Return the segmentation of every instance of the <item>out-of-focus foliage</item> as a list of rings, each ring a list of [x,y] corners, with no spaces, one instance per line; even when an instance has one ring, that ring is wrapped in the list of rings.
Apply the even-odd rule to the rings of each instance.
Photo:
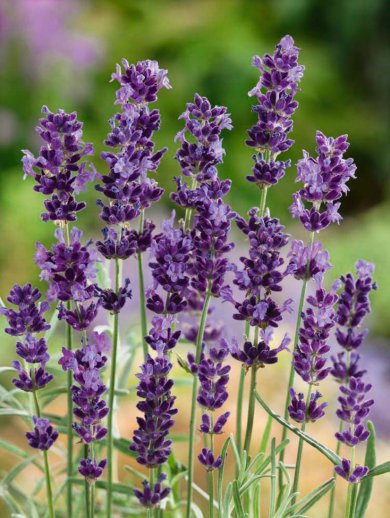
[[[388,10],[386,0],[293,0],[163,0],[84,0],[3,0],[0,7],[0,159],[1,163],[0,212],[3,239],[0,251],[1,277],[1,293],[5,293],[14,281],[24,282],[35,278],[37,273],[33,263],[34,240],[51,240],[52,226],[38,221],[42,203],[42,196],[33,192],[30,180],[23,182],[20,164],[21,148],[35,148],[38,144],[33,131],[42,103],[53,109],[77,110],[85,125],[85,140],[94,142],[97,150],[95,163],[100,171],[105,166],[98,157],[108,127],[107,122],[114,112],[114,88],[109,79],[116,63],[124,56],[131,62],[146,58],[157,59],[162,67],[168,69],[172,89],[161,94],[158,106],[162,113],[163,124],[156,143],[170,147],[158,174],[163,187],[173,189],[172,177],[180,171],[173,157],[176,147],[173,140],[182,123],[176,119],[195,92],[208,96],[214,103],[227,105],[232,115],[234,130],[227,135],[224,142],[227,152],[220,174],[233,179],[234,184],[230,201],[236,210],[244,212],[257,201],[257,191],[244,180],[251,166],[251,151],[244,144],[246,130],[255,119],[247,93],[257,80],[257,70],[251,67],[251,56],[270,51],[284,34],[290,33],[302,49],[301,60],[306,67],[293,137],[297,141],[289,154],[294,164],[304,148],[313,151],[315,130],[320,129],[327,134],[349,133],[351,143],[350,154],[358,164],[358,179],[351,184],[351,192],[341,208],[347,220],[341,227],[326,234],[338,273],[352,268],[357,255],[376,262],[380,285],[385,286],[390,280],[386,259],[390,254],[390,244],[387,239],[389,142],[390,134],[387,123],[389,79],[386,69],[390,52],[386,40]],[[271,194],[269,200],[272,212],[289,223],[288,208],[294,187],[295,170],[292,166],[287,176]],[[381,333],[390,335],[390,325],[384,316],[390,303],[389,291],[380,289],[374,302],[376,318],[373,323]],[[99,225],[94,205],[95,193],[87,194],[91,208],[82,216],[81,225],[96,233]]]

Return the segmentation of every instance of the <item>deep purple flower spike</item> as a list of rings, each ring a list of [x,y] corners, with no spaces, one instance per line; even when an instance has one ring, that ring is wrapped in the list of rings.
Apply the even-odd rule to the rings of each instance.
[[[27,432],[26,435],[29,445],[33,448],[38,449],[44,451],[49,449],[54,443],[57,439],[59,434],[56,430],[54,430],[48,419],[33,417],[34,427],[33,432]]]

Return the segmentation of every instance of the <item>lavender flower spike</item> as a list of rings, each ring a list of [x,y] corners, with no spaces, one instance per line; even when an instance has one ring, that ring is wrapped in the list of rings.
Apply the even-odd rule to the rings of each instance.
[[[38,418],[34,416],[33,418],[34,428],[33,432],[27,432],[26,435],[29,445],[34,448],[44,451],[49,449],[57,439],[59,434],[52,426],[48,420],[43,418]]]

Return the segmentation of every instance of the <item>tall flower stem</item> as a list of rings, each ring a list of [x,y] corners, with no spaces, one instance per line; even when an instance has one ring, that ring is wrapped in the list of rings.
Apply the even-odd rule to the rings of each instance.
[[[112,512],[112,494],[113,472],[113,424],[114,402],[116,371],[117,356],[119,336],[119,313],[114,313],[113,333],[113,337],[111,363],[110,382],[109,388],[108,405],[110,410],[108,416],[108,438],[107,461],[108,468],[107,477],[107,503],[106,512],[107,518],[111,518]],[[119,260],[115,258],[115,293],[118,293],[120,282],[120,267]]]
[[[236,412],[236,438],[237,448],[240,453],[242,450],[242,412],[244,391],[245,379],[246,372],[244,368],[241,368],[239,382],[237,401]],[[250,326],[249,322],[246,322],[244,332],[246,339],[249,339],[250,331]],[[238,466],[236,468],[238,471]]]
[[[193,481],[194,459],[194,447],[196,423],[196,402],[198,386],[198,377],[194,375],[193,380],[191,404],[191,414],[190,419],[189,440],[188,465],[187,501],[186,517],[190,518],[191,514],[192,493],[193,491],[192,485]],[[199,363],[202,350],[202,346],[204,331],[206,324],[208,310],[211,298],[211,296],[208,292],[205,299],[201,316],[200,324],[197,338],[195,362]]]
[[[295,351],[298,343],[299,335],[299,331],[301,324],[302,317],[302,313],[304,306],[306,296],[306,292],[308,280],[307,277],[303,280],[297,314],[297,316],[293,346],[293,355]],[[289,415],[288,412],[288,407],[290,403],[290,395],[289,388],[293,386],[295,377],[295,372],[293,364],[291,363],[289,376],[287,388],[287,392],[283,416],[285,420],[288,420]],[[281,470],[279,470],[278,483],[279,481],[279,490],[280,492],[283,482],[283,474]],[[310,239],[309,256],[311,251],[315,236],[314,232],[310,232]],[[286,440],[288,431],[286,427],[283,427],[281,441]],[[283,462],[285,453],[284,448],[280,454],[279,458],[279,462]],[[309,268],[309,260],[307,265]]]
[[[184,230],[189,230],[190,227],[193,210],[194,209],[189,208],[186,208],[185,212],[184,223]],[[192,179],[191,187],[191,191],[195,190],[197,186],[197,181],[195,175]]]
[[[140,308],[141,330],[141,341],[143,350],[144,360],[145,362],[147,357],[148,351],[148,347],[145,341],[145,337],[147,334],[147,319],[146,310],[145,287],[143,268],[142,252],[138,250],[137,255],[138,270],[139,288],[139,304]],[[140,215],[139,224],[139,233],[143,232],[144,222],[144,211],[142,210]]]
[[[257,366],[253,365],[251,368],[251,375],[249,393],[248,411],[247,420],[246,432],[244,444],[244,450],[249,453],[250,446],[254,421],[255,405],[256,378],[257,376]],[[258,340],[259,328],[256,326],[254,339],[254,343],[257,343]]]
[[[47,495],[48,508],[49,514],[49,518],[55,518],[55,514],[53,497],[50,472],[48,460],[48,454],[47,450],[43,450],[44,469],[45,479]],[[41,417],[41,413],[35,389],[32,391],[33,397],[34,407],[36,416],[39,418]],[[35,381],[33,378],[33,382],[35,385]]]
[[[296,493],[298,491],[300,471],[303,451],[304,441],[301,437],[299,441],[297,454],[294,475],[294,479],[293,483],[292,494]],[[312,389],[312,385],[310,383],[306,400],[306,409],[310,408],[309,407]],[[306,422],[304,421],[301,426],[301,431],[304,432],[306,427]],[[296,500],[296,496],[294,496],[290,505],[294,505]]]

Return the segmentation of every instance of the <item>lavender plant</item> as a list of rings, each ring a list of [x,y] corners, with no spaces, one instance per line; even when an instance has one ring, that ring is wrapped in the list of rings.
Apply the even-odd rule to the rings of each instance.
[[[306,153],[296,166],[301,189],[294,195],[290,211],[309,234],[307,241],[291,240],[280,221],[267,206],[267,191],[282,180],[291,162],[278,160],[291,146],[292,116],[299,105],[295,99],[304,69],[298,62],[299,51],[290,35],[283,37],[272,54],[252,60],[261,73],[258,83],[249,93],[258,100],[253,109],[259,119],[248,132],[247,145],[254,149],[252,172],[246,178],[260,190],[259,206],[250,209],[245,219],[224,202],[232,182],[218,177],[218,167],[223,161],[222,131],[233,127],[226,107],[216,106],[198,93],[180,117],[185,125],[176,138],[180,145],[175,156],[183,175],[174,178],[175,190],[169,196],[178,207],[156,232],[156,225],[144,214],[164,193],[153,177],[167,148],[156,151],[153,138],[160,125],[160,111],[150,108],[162,88],[171,88],[166,73],[155,61],[141,61],[132,66],[124,59],[111,78],[119,83],[115,102],[120,108],[110,122],[111,129],[104,144],[113,150],[101,154],[109,172],[101,176],[85,158],[93,153],[92,145],[82,141],[82,124],[75,113],[51,112],[45,107],[37,131],[43,143],[37,157],[24,150],[23,170],[37,182],[33,189],[45,195],[43,221],[55,224],[55,242],[47,247],[37,242],[35,260],[48,289],[44,297],[32,285],[14,286],[7,300],[13,307],[0,307],[0,313],[8,322],[5,332],[17,338],[16,353],[21,360],[12,363],[14,390],[2,389],[1,415],[20,416],[33,427],[26,434],[27,446],[42,452],[44,462],[3,440],[0,444],[24,458],[3,480],[3,495],[14,516],[45,516],[45,503],[38,499],[40,481],[31,495],[14,485],[15,476],[32,463],[44,473],[49,517],[147,516],[151,518],[190,516],[229,517],[259,517],[263,486],[269,485],[268,517],[272,518],[301,517],[330,492],[329,518],[333,517],[336,477],[348,481],[345,518],[363,518],[370,500],[373,477],[390,471],[389,462],[375,466],[375,429],[367,418],[373,403],[358,352],[367,334],[360,326],[370,310],[370,293],[375,289],[374,266],[360,259],[356,264],[356,277],[349,273],[328,287],[330,257],[315,235],[333,223],[340,223],[340,199],[348,192],[347,182],[356,175],[353,159],[343,157],[349,146],[346,135],[332,139],[317,131],[317,158]],[[139,369],[127,362],[121,365],[121,347],[135,355],[135,347],[119,330],[119,315],[125,316],[126,302],[132,298],[133,278],[122,276],[122,262],[133,257],[137,260],[142,358]],[[280,356],[291,354],[283,418],[266,404],[258,377],[262,369],[277,363]],[[324,419],[333,405],[319,385],[330,374],[340,386],[336,415],[340,421],[335,451],[307,434],[307,425]],[[319,451],[335,468],[331,478],[304,496],[299,485],[304,442]],[[73,224],[86,205],[78,196],[93,180],[104,199],[98,200],[104,236],[94,244]],[[127,437],[116,436],[117,398],[135,395],[135,424]],[[242,342],[226,334],[225,325],[215,318],[215,306],[233,307],[233,320],[245,322]],[[175,430],[186,419],[180,388],[183,384],[191,387],[185,451],[178,449]],[[234,222],[246,240],[248,250],[241,254],[238,265],[232,258],[233,240],[230,234]],[[294,340],[281,330],[295,299],[299,299]],[[284,461],[289,432],[299,437],[295,465],[287,467]],[[66,417],[53,414],[45,407],[63,393],[67,395]],[[118,468],[118,452],[139,464],[125,466],[137,482],[125,480]],[[49,450],[61,455],[59,435],[67,434],[65,460],[49,466]],[[241,366],[236,409],[231,388],[233,360]],[[289,299],[284,288],[287,276],[300,282],[300,296]],[[268,414],[268,422],[259,435],[256,419],[256,400]],[[195,481],[195,465],[207,474],[207,487],[200,487]],[[367,443],[365,463],[356,463],[356,446]],[[219,438],[227,433],[235,410],[236,428],[221,445]],[[249,389],[246,427],[243,422],[245,384]],[[282,441],[277,443],[271,427],[282,425]],[[145,253],[152,284],[144,285]],[[308,388],[300,391],[294,383],[296,372]],[[52,303],[56,306],[50,325],[45,316]],[[235,471],[226,481],[229,454]],[[139,380],[135,388],[127,383],[130,373]],[[32,394],[32,407],[26,403],[23,393]],[[98,320],[107,319],[107,326],[94,326]],[[66,324],[66,347],[60,334]],[[350,454],[340,457],[341,448],[349,448]],[[61,343],[61,355],[53,348],[55,342]],[[102,282],[101,271],[108,273],[108,282]],[[197,433],[203,437],[203,447],[197,443]],[[329,353],[336,342],[341,351]],[[305,295],[310,282],[314,290]],[[66,485],[64,503],[60,493]],[[66,385],[61,371],[67,372]]]

